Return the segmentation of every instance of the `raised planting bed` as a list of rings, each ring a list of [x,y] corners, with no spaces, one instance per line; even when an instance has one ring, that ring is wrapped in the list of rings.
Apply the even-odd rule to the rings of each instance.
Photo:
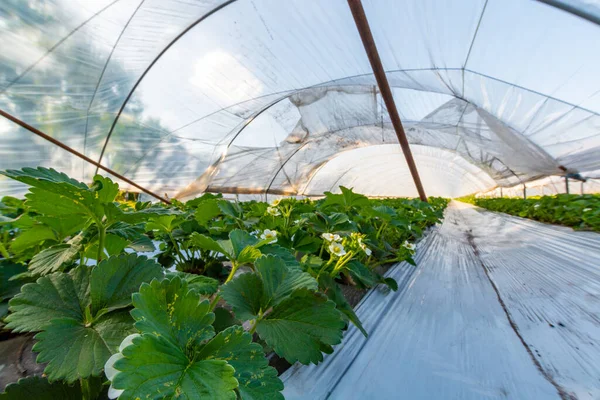
[[[493,211],[497,211],[521,217],[528,218],[543,222],[567,226],[581,230],[587,230],[600,231],[600,195],[577,195],[561,194],[553,196],[532,197],[527,199],[515,198],[476,198],[472,196],[457,199]]]
[[[352,307],[365,290],[381,284],[397,290],[396,280],[382,276],[381,266],[401,261],[413,263],[414,243],[427,227],[440,222],[447,200],[431,199],[429,203],[406,199],[373,200],[342,187],[341,194],[326,193],[323,199],[316,201],[287,198],[271,202],[229,202],[216,195],[208,195],[183,203],[175,200],[169,205],[119,201],[119,186],[107,178],[96,176],[92,185],[86,185],[52,169],[30,168],[2,173],[31,186],[25,200],[2,198],[0,231],[2,255],[1,262],[3,329],[13,335],[35,334],[33,350],[37,354],[37,362],[45,364],[43,377],[31,377],[27,370],[19,375],[28,377],[6,387],[6,398],[49,396],[56,398],[160,398],[173,396],[218,398],[238,396],[244,399],[282,398],[283,385],[277,374],[290,363],[317,364],[342,341],[343,332],[351,323],[368,335]],[[154,258],[137,254],[154,251]]]

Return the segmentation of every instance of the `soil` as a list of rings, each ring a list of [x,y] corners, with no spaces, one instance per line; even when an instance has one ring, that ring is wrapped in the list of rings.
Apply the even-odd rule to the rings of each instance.
[[[14,335],[6,339],[4,338],[0,342],[0,392],[3,391],[5,386],[10,383],[15,382],[24,377],[35,375],[39,376],[42,375],[45,364],[37,364],[35,361],[37,354],[32,352],[32,347],[35,342],[32,335]]]

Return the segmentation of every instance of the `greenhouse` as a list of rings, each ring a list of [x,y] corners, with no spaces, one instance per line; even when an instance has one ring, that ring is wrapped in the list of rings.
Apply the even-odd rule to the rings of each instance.
[[[545,399],[600,399],[600,10],[598,0],[4,0],[0,2],[0,394],[0,399]]]

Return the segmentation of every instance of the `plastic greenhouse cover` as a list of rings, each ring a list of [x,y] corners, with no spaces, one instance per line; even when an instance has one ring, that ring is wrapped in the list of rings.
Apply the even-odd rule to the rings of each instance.
[[[0,108],[148,189],[184,199],[207,190],[254,195],[271,194],[314,195],[340,184],[353,185],[373,195],[415,195],[391,124],[346,1],[294,0],[71,0],[25,1],[11,0],[0,2]],[[598,75],[600,28],[594,21],[600,14],[596,1],[547,1],[555,6],[522,0],[402,0],[364,0],[364,6],[400,114],[428,194],[455,196],[518,184],[564,173],[560,166],[584,176],[600,171],[600,79]],[[0,170],[42,165],[53,167],[88,182],[97,169],[4,119],[0,119]],[[24,190],[19,183],[1,181],[0,194],[21,195]]]

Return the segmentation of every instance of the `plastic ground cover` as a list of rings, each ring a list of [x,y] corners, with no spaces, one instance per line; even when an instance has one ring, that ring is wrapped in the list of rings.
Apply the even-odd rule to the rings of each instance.
[[[370,146],[398,146],[396,138],[346,0],[185,0],[61,0],[29,1],[9,0],[0,2],[0,108],[148,189],[184,199],[206,191],[253,194],[321,195],[334,182],[355,182],[363,191],[380,195],[412,195],[413,185],[401,153],[393,157],[388,149],[382,159]],[[364,7],[410,143],[427,149],[414,151],[422,175],[436,178],[425,187],[439,195],[458,196],[528,181],[569,172],[597,177],[600,170],[600,78],[598,74],[600,31],[597,1],[447,0],[363,0]],[[90,181],[96,168],[0,117],[0,170],[40,166],[53,167],[83,181]],[[1,180],[0,195],[22,195],[25,188],[18,183]]]
[[[307,367],[295,365],[283,375],[287,399],[384,399],[399,398],[422,399],[597,399],[600,395],[600,345],[600,321],[597,313],[600,290],[600,235],[590,232],[575,232],[568,228],[552,226],[483,210],[461,203],[451,202],[443,224],[433,230],[417,245],[416,267],[405,264],[398,265],[388,272],[401,283],[399,292],[386,294],[374,290],[357,306],[357,313],[370,335],[367,340],[351,326],[341,346],[320,365]]]

